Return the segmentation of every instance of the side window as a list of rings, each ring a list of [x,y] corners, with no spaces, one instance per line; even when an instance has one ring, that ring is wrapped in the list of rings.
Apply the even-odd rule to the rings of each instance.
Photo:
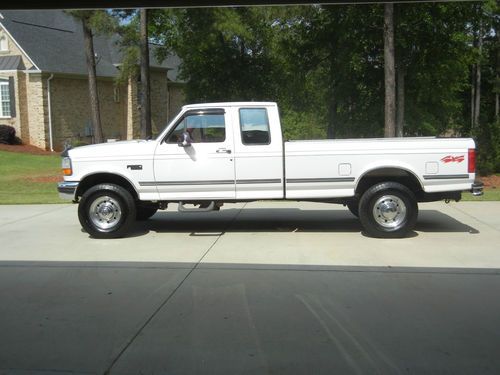
[[[265,145],[270,144],[270,132],[267,111],[265,108],[243,108],[239,110],[240,118],[240,125],[242,141],[243,145]]]
[[[178,124],[169,136],[167,140],[167,143],[177,143],[182,141],[182,135],[185,130],[185,119],[182,120],[182,121],[178,123]]]
[[[8,42],[6,36],[0,34],[0,51],[4,52],[8,51]]]
[[[226,137],[224,114],[220,113],[215,114],[188,114],[180,121],[168,138],[167,143],[177,143],[182,140],[182,136],[183,132],[189,132],[193,144],[194,143],[207,143],[224,142]]]
[[[12,113],[11,112],[11,101],[10,92],[9,81],[7,80],[0,80],[0,117],[5,118],[11,117]]]

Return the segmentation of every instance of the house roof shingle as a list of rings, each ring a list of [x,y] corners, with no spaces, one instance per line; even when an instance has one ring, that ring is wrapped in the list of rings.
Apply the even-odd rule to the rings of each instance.
[[[84,47],[83,30],[80,22],[61,10],[0,10],[3,17],[0,22],[40,70],[53,73],[59,73],[87,75],[87,68]],[[117,36],[101,36],[94,36],[94,49],[97,56],[97,75],[103,77],[115,77],[118,73],[117,65],[121,63],[121,55]],[[171,56],[162,62],[158,62],[152,52],[150,59],[150,66],[154,68],[162,68],[169,69],[168,78],[174,82],[177,78],[179,59]],[[177,66],[168,65],[177,62]]]

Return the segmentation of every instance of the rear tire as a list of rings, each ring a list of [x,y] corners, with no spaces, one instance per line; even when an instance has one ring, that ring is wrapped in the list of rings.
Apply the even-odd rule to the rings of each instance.
[[[366,232],[371,236],[381,238],[400,238],[404,237],[414,228],[418,214],[418,205],[414,193],[404,185],[394,182],[383,182],[372,186],[363,194],[359,203],[359,218]]]
[[[113,184],[99,184],[88,189],[83,195],[80,201],[78,209],[78,214],[79,220],[84,230],[90,235],[95,238],[103,239],[123,237],[134,222],[136,217],[136,209],[134,200],[131,194],[121,186]]]

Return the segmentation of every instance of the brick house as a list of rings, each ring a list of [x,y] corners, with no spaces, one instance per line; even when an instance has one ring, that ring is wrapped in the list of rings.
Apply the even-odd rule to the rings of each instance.
[[[65,142],[92,143],[92,133],[88,87],[88,79],[81,23],[61,10],[39,11],[9,11],[0,11],[0,124],[12,125],[23,142],[45,149],[61,150]],[[129,79],[126,84],[118,84],[116,80],[121,64],[121,56],[116,37],[94,36],[102,127],[105,139],[136,139],[140,132],[140,108],[138,104],[138,86],[136,79]],[[169,56],[165,62],[158,62],[152,53],[150,60],[152,120],[153,133],[159,133],[171,118],[178,112],[184,101],[183,84],[176,79],[180,60],[175,56]]]

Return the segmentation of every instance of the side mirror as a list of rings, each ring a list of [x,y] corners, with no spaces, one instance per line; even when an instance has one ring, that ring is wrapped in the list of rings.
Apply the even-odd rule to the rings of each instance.
[[[179,147],[190,147],[191,145],[192,140],[189,133],[187,131],[182,133],[181,141],[178,144]]]

